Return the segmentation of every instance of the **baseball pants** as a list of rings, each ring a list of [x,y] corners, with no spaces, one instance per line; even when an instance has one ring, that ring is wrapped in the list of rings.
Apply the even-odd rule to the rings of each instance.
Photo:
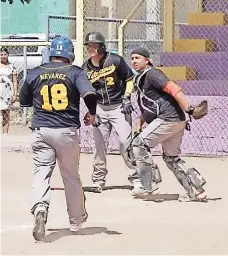
[[[97,105],[97,113],[100,117],[102,122],[99,127],[93,127],[93,131],[95,144],[94,165],[92,176],[92,181],[101,185],[104,186],[106,182],[106,176],[108,172],[107,167],[106,157],[109,138],[113,127],[118,136],[120,153],[124,159],[124,152],[126,145],[127,140],[131,133],[131,129],[130,118],[122,113],[120,112],[122,111],[121,104],[117,105],[101,106]],[[133,183],[140,180],[139,179],[137,172],[126,167],[127,171],[129,174],[129,182]]]
[[[186,121],[172,122],[168,122],[164,120],[158,118],[149,124],[140,134],[140,136],[148,147],[153,148],[161,143],[163,152],[163,159],[168,167],[174,174],[179,183],[183,186],[189,196],[193,198],[198,194],[199,194],[205,191],[202,187],[205,183],[205,179],[201,176],[199,172],[193,168],[195,171],[188,173],[192,169],[187,166],[186,162],[179,157],[181,150],[181,144],[185,129],[186,125]]]
[[[36,206],[43,204],[46,208],[48,210],[50,203],[51,192],[50,181],[53,171],[56,165],[56,159],[57,159],[64,185],[69,220],[71,224],[78,224],[83,222],[86,214],[84,203],[84,195],[80,178],[78,171],[79,161],[79,146],[77,129],[73,127],[69,128],[40,128],[39,130],[35,129],[32,134],[32,141],[33,159],[34,167],[32,181],[32,203],[31,212],[34,213]],[[60,206],[61,208],[61,201]]]
[[[151,148],[155,148],[157,145],[161,143],[163,152],[165,154],[168,156],[178,156],[181,152],[180,148],[185,129],[186,123],[185,121],[173,122],[163,120],[159,118],[157,118],[148,125],[140,134],[140,136],[144,141],[147,146]]]

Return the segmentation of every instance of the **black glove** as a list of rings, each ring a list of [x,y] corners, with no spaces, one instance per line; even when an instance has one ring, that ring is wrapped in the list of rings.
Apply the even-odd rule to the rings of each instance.
[[[122,106],[123,110],[120,112],[122,113],[130,115],[134,109],[131,102],[129,97],[124,97],[126,98],[123,98]]]
[[[97,113],[95,116],[95,120],[93,124],[92,125],[92,126],[97,127],[99,127],[102,122],[102,121],[99,115]]]

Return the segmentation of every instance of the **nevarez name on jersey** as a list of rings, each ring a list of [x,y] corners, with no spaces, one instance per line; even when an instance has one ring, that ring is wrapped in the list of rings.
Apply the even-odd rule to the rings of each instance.
[[[23,87],[24,92],[21,92],[21,102],[23,102],[23,94],[26,99],[28,95],[31,100],[27,106],[33,106],[34,110],[32,124],[32,128],[43,127],[54,127],[58,128],[67,127],[80,127],[79,111],[80,97],[87,93],[89,91],[95,91],[92,87],[88,80],[85,72],[79,67],[65,63],[49,62],[42,65],[31,70],[28,74]]]
[[[101,59],[99,68],[92,64],[91,58],[84,63],[82,67],[87,73],[88,78],[97,92],[97,96],[98,96],[97,100],[99,104],[105,105],[121,103],[122,101],[122,96],[124,95],[126,88],[126,81],[132,79],[134,75],[131,69],[122,57],[114,53],[106,52],[103,58]]]

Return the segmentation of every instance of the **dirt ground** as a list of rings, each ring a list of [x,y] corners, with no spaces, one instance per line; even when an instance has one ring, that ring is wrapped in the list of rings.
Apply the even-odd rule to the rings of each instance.
[[[1,255],[8,255],[98,255],[169,255],[193,255],[224,255],[228,254],[228,193],[227,189],[228,171],[228,158],[186,158],[189,164],[200,170],[207,181],[206,188],[210,198],[219,200],[210,200],[206,203],[181,203],[175,200],[158,203],[131,198],[130,189],[109,189],[100,194],[86,193],[87,200],[88,220],[81,230],[75,235],[68,230],[68,221],[64,194],[64,190],[52,191],[52,197],[45,241],[41,243],[35,243],[32,236],[32,228],[33,220],[29,210],[30,202],[32,165],[31,153],[20,153],[1,150]],[[129,184],[127,180],[128,173],[120,156],[116,155],[108,155],[109,172],[107,185],[123,186]],[[172,194],[184,192],[172,173],[168,170],[160,157],[155,157],[155,161],[159,164],[162,173],[163,181],[161,188],[162,193]],[[80,172],[84,187],[91,185],[92,155],[82,154],[80,162]],[[62,183],[57,166],[52,177],[52,186],[62,187]]]

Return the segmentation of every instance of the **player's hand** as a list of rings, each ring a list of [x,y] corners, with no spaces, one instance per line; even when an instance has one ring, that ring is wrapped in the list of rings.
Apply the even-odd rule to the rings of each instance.
[[[102,122],[102,121],[99,115],[97,114],[96,113],[94,123],[92,125],[95,127],[99,127]]]
[[[134,109],[131,102],[129,97],[127,97],[123,99],[122,106],[123,110],[121,111],[123,114],[127,114],[130,115]]]
[[[95,120],[95,115],[91,115],[88,111],[84,117],[84,124],[87,126],[94,124]]]

